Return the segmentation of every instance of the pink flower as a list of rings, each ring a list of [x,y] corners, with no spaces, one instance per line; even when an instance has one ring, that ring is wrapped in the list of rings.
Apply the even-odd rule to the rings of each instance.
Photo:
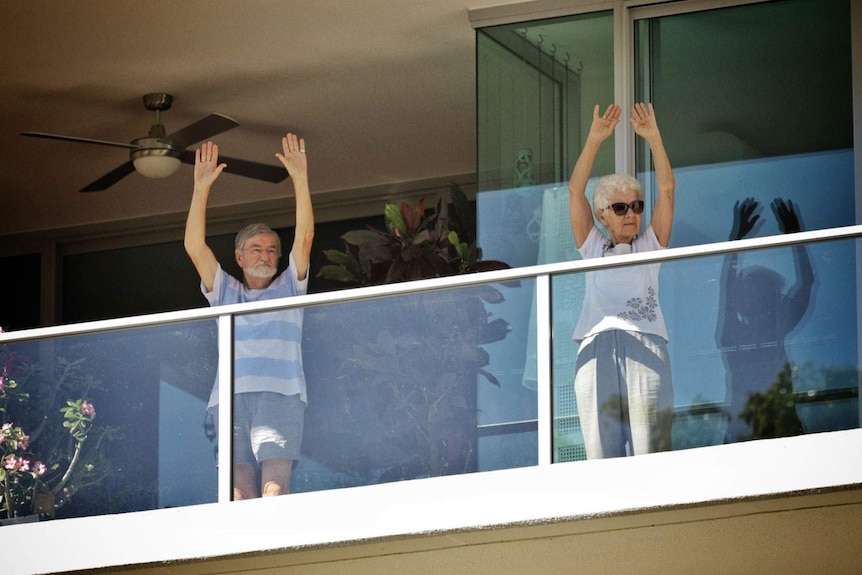
[[[33,469],[34,473],[38,476],[40,476],[44,475],[47,471],[47,466],[43,463],[41,461],[37,461],[34,465]]]
[[[18,439],[18,448],[23,451],[26,451],[29,446],[29,436],[25,435],[21,432]]]
[[[94,419],[96,414],[94,406],[91,402],[85,400],[81,404],[80,409],[80,413],[84,416],[90,419]]]
[[[11,436],[11,422],[3,425],[0,429],[0,445],[6,442]]]
[[[0,377],[0,393],[1,393],[5,392],[6,386],[5,377],[1,376]]]
[[[18,458],[14,455],[9,455],[4,459],[3,464],[4,469],[11,471],[16,471],[18,464]]]

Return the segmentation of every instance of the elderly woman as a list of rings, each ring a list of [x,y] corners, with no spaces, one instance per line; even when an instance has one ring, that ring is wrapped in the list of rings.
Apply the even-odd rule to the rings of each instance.
[[[623,267],[587,273],[583,309],[573,337],[579,344],[574,386],[587,457],[593,459],[633,455],[670,449],[673,396],[667,341],[667,332],[659,302],[659,263]],[[615,174],[601,178],[595,186],[592,209],[585,193],[588,180],[600,146],[614,131],[621,118],[621,107],[611,104],[601,117],[596,104],[590,130],[569,182],[570,216],[575,241],[583,259],[662,249],[668,246],[673,218],[675,181],[656,121],[653,106],[639,103],[632,108],[630,121],[636,134],[646,141],[652,153],[658,190],[649,225],[641,233],[642,217],[645,204],[640,183],[632,176]],[[606,237],[595,224],[593,216],[608,230]]]

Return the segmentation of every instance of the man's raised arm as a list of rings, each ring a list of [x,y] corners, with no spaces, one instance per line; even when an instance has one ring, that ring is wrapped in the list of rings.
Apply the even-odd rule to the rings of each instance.
[[[213,184],[227,164],[218,164],[218,146],[208,141],[196,150],[194,177],[194,189],[185,229],[184,246],[186,251],[199,274],[202,282],[208,291],[212,290],[218,265],[215,255],[206,243],[206,213],[209,194]]]
[[[305,279],[308,272],[309,263],[314,232],[314,218],[308,179],[307,158],[305,148],[305,141],[294,134],[289,133],[282,140],[283,154],[276,154],[289,173],[295,191],[296,211],[296,221],[294,241],[291,251],[296,268],[297,277],[301,281]]]

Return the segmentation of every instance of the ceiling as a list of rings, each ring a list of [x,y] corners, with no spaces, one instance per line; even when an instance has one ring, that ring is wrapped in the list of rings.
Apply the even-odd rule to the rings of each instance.
[[[156,116],[144,107],[142,96],[153,91],[173,94],[173,107],[160,117],[169,134],[214,112],[231,117],[241,125],[214,138],[226,156],[279,165],[274,156],[286,131],[293,131],[306,138],[312,191],[320,220],[331,219],[319,207],[340,201],[348,213],[366,194],[394,194],[475,174],[476,167],[475,35],[467,11],[509,4],[513,0],[384,0],[300,2],[296,0],[198,0],[119,3],[102,0],[67,2],[0,0],[0,54],[0,211],[0,237],[56,237],[59,229],[80,229],[108,222],[155,221],[181,226],[191,195],[193,167],[186,165],[166,180],[149,180],[134,172],[106,191],[80,194],[79,190],[129,160],[127,149],[24,137],[19,133],[32,131],[125,143],[146,135]],[[759,96],[732,87],[705,106],[690,91],[699,72],[672,65],[667,107],[680,111],[668,117],[668,131],[682,135],[675,141],[692,142],[704,131],[734,134],[757,148],[759,155],[798,153],[812,131],[798,126],[833,122],[835,128],[816,132],[852,137],[845,120],[850,108],[849,74],[839,90],[834,79],[811,76],[816,85],[831,85],[816,103],[799,98],[794,88]],[[277,203],[292,191],[288,183],[270,184],[224,173],[209,203],[229,218],[241,209],[289,211],[289,203]],[[812,42],[799,41],[800,50],[772,55],[770,70],[819,71],[833,75],[821,52],[806,49]],[[667,25],[694,26],[702,36],[715,35],[716,29],[700,30],[695,16],[675,18]],[[538,16],[536,1],[497,10]],[[694,146],[680,145],[672,151],[680,166],[698,162],[686,156]],[[760,70],[747,65],[750,53],[742,49],[735,61],[740,74]],[[774,102],[767,110],[739,104],[737,97]],[[763,142],[764,122],[773,131],[794,135]],[[737,29],[740,23],[709,18],[720,29]],[[815,150],[848,146],[844,139],[839,144],[816,142]],[[743,118],[734,126],[715,122],[723,116]],[[786,34],[792,23],[776,21],[776,34]],[[843,58],[849,71],[849,49],[830,47]],[[14,250],[8,240],[0,243],[0,252]],[[739,86],[758,85],[740,75]],[[723,62],[733,52],[721,48]]]
[[[192,185],[192,168],[186,165],[166,180],[148,180],[135,172],[104,192],[84,193],[77,191],[129,159],[123,148],[21,137],[20,132],[33,131],[125,143],[146,135],[156,116],[143,106],[143,94],[164,91],[174,96],[172,108],[160,116],[169,134],[213,112],[233,117],[241,126],[213,138],[227,156],[275,164],[281,136],[290,130],[306,138],[313,195],[318,199],[336,192],[467,174],[475,171],[475,103],[474,36],[467,10],[502,3],[498,0],[365,0],[355,3],[333,0],[310,2],[266,0],[223,1],[197,0],[120,3],[98,0],[64,2],[0,0],[0,17],[5,31],[0,36],[0,100],[0,203],[2,210],[0,236],[173,214],[187,211]],[[263,202],[284,197],[291,187],[224,174],[211,198],[212,207]]]

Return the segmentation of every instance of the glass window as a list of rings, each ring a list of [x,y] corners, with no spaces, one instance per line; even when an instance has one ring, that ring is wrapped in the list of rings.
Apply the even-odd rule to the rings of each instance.
[[[486,28],[478,32],[478,166],[477,225],[480,245],[486,258],[502,260],[515,267],[572,259],[573,244],[567,222],[558,222],[554,216],[567,211],[559,202],[566,201],[564,185],[588,132],[595,104],[610,104],[613,100],[613,17],[611,11],[591,14]],[[601,151],[596,161],[596,173],[613,172],[613,145],[609,142]]]
[[[478,242],[486,259],[501,260],[514,267],[578,259],[568,218],[568,200],[565,182],[586,137],[595,103],[611,103],[614,91],[614,47],[612,11],[486,28],[477,34],[478,144],[478,167],[477,222]],[[531,286],[524,285],[517,293],[506,293],[504,317],[514,326],[510,335],[491,350],[492,360],[509,365],[507,372],[528,391],[537,388],[535,303]],[[613,145],[609,142],[601,151],[596,161],[597,171],[613,172]],[[563,358],[554,339],[555,366]],[[555,409],[560,410],[567,400],[557,397]],[[562,325],[555,323],[555,334]],[[571,377],[566,376],[571,389]]]
[[[746,237],[781,233],[779,222],[771,215],[770,204],[777,198],[791,200],[797,208],[803,229],[819,229],[856,224],[853,158],[850,4],[847,0],[788,0],[636,20],[636,99],[653,101],[678,183],[672,247],[736,239],[732,229],[734,203],[752,197],[764,210],[756,226]],[[644,172],[645,150],[638,149],[638,173]],[[650,191],[651,179],[643,178]]]
[[[633,9],[633,53],[632,99],[653,103],[676,178],[676,206],[671,247],[850,225],[857,223],[852,124],[850,1],[778,0],[675,15],[673,3]],[[479,190],[477,197],[479,241],[488,256],[518,266],[580,259],[571,236],[566,183],[590,124],[593,106],[614,101],[613,51],[623,40],[613,37],[612,13],[597,14],[487,28],[478,34]],[[669,330],[672,371],[676,390],[675,409],[720,426],[675,442],[680,447],[749,437],[724,428],[739,412],[730,380],[782,378],[784,365],[793,371],[817,365],[847,366],[852,372],[858,363],[855,319],[836,327],[834,317],[818,322],[812,314],[837,306],[856,310],[856,264],[853,256],[811,246],[803,250],[787,249],[738,254],[737,280],[746,286],[733,302],[738,318],[753,306],[774,314],[796,300],[796,320],[774,335],[733,332],[721,259],[662,266],[660,297]],[[570,341],[584,295],[584,277],[573,275],[554,279],[553,354],[555,461],[583,458],[572,383],[577,346]],[[647,221],[656,195],[651,160],[641,138],[632,138],[635,174],[644,186]],[[779,367],[750,355],[744,370],[730,348],[750,346],[781,346],[788,358]],[[630,169],[614,164],[612,140],[603,145],[592,177]],[[816,343],[831,338],[841,338],[829,359],[821,358]],[[627,109],[616,133],[629,128]],[[674,429],[675,439],[684,427],[679,415]]]
[[[850,9],[849,1],[788,0],[638,20],[635,28],[638,99],[653,100],[677,180],[675,221],[671,247],[856,224],[853,158]],[[851,381],[858,361],[856,322],[838,322],[839,309],[856,310],[856,283],[853,242],[729,255],[723,261],[720,275],[711,261],[662,267],[662,299],[666,316],[675,318],[670,344],[677,409],[701,411],[709,405],[721,408],[725,442],[765,436],[802,418],[805,430],[815,430],[804,417],[819,419],[829,403],[812,402],[772,415],[752,412],[755,397],[764,402],[777,385],[794,400],[805,397],[805,386],[828,387],[845,367]],[[679,433],[678,446],[700,443]],[[640,174],[648,161],[642,148],[638,153]],[[649,192],[652,178],[641,176]]]

